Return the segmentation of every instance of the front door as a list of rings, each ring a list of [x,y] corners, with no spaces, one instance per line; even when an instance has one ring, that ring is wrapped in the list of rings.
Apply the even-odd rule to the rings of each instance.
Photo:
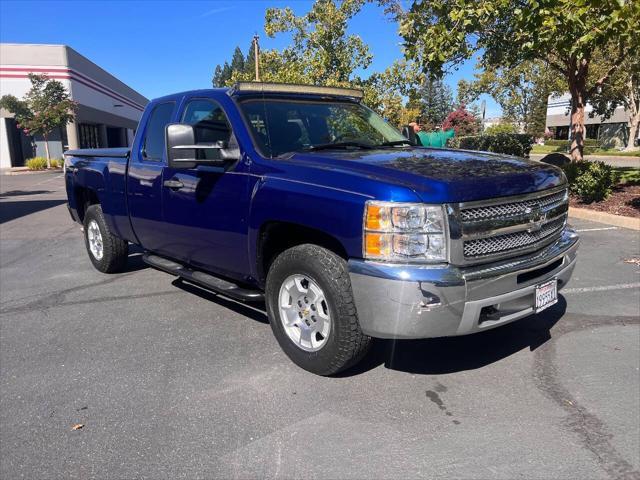
[[[163,223],[162,200],[162,175],[166,160],[164,133],[167,124],[171,123],[176,105],[173,101],[156,104],[146,118],[142,118],[141,125],[145,125],[141,140],[134,145],[131,151],[131,155],[127,177],[127,201],[131,222],[134,232],[140,243],[146,249],[157,253],[166,254],[165,246],[168,241]]]
[[[249,270],[247,256],[247,221],[249,202],[249,178],[246,164],[241,160],[222,169],[202,165],[189,169],[163,168],[163,204],[165,228],[171,233],[171,241],[165,247],[171,257],[200,268],[241,280]],[[233,133],[225,112],[219,104],[212,99],[194,98],[186,102],[181,122],[193,125],[196,143],[208,143],[231,140]],[[216,150],[203,150],[209,159],[219,158],[220,152]]]

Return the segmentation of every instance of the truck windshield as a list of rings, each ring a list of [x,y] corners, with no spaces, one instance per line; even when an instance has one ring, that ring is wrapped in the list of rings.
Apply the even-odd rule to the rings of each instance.
[[[367,107],[356,103],[303,100],[286,100],[252,99],[240,102],[240,107],[247,119],[258,147],[266,156],[275,157],[292,152],[337,149],[366,149],[399,145],[410,145],[409,141],[383,119]]]

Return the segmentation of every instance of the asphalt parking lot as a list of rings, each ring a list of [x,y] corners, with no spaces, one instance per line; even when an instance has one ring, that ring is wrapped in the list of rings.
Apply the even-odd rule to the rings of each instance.
[[[132,251],[127,273],[106,276],[93,269],[85,251],[81,233],[66,211],[62,178],[59,172],[0,177],[0,477],[5,478],[442,478],[640,478],[640,235],[636,232],[578,220],[571,223],[583,233],[576,274],[558,304],[543,313],[491,331],[467,337],[379,343],[363,364],[337,378],[321,378],[295,367],[278,348],[264,313],[176,281],[170,275],[144,267],[138,251]]]

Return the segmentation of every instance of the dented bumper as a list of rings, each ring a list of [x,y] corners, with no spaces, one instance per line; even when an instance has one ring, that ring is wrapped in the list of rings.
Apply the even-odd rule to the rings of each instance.
[[[559,290],[567,284],[575,266],[579,237],[573,230],[567,228],[556,242],[533,254],[492,263],[463,268],[450,265],[401,265],[349,259],[349,271],[360,324],[364,333],[373,337],[405,339],[463,335],[478,332],[506,324],[534,313],[535,295],[536,286],[556,278]]]

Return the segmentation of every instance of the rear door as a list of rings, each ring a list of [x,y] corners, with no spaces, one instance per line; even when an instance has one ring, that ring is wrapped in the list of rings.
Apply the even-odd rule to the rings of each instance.
[[[166,156],[164,134],[166,125],[172,121],[176,111],[176,102],[168,101],[155,104],[140,124],[144,130],[141,134],[139,142],[133,145],[127,178],[127,186],[128,206],[132,227],[141,245],[146,249],[160,253],[166,253],[167,238],[166,229],[163,224],[162,197],[163,190],[162,183],[163,169],[166,163]]]
[[[203,165],[188,169],[164,168],[163,204],[165,227],[171,235],[171,243],[166,245],[170,256],[199,268],[216,272],[233,278],[242,279],[249,272],[247,254],[247,220],[249,204],[249,186],[248,166],[242,159],[222,169]],[[188,98],[185,103],[179,122],[193,125],[196,143],[233,142],[235,138],[228,118],[222,106],[212,98]],[[219,150],[204,150],[206,158],[219,159]]]

